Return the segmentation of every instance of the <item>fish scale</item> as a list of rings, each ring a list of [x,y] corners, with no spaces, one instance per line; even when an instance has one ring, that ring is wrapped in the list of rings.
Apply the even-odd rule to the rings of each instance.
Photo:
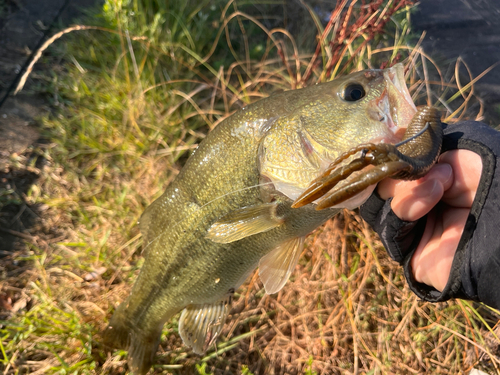
[[[352,147],[375,139],[393,143],[400,141],[394,132],[391,112],[378,116],[381,101],[387,101],[385,108],[396,108],[398,127],[406,127],[416,110],[405,85],[402,64],[389,69],[358,72],[332,81],[303,89],[279,93],[248,106],[221,122],[199,145],[176,178],[159,198],[148,207],[140,220],[145,246],[145,262],[128,298],[118,307],[103,334],[103,343],[109,347],[129,349],[128,362],[130,370],[137,374],[144,374],[149,370],[159,343],[163,324],[183,309],[179,324],[179,332],[186,345],[191,346],[196,353],[202,354],[219,335],[229,310],[233,293],[258,265],[261,278],[268,293],[275,293],[285,284],[301,253],[305,236],[338,212],[339,207],[317,211],[312,203],[299,208],[291,208],[293,201],[305,188],[336,156]],[[345,88],[354,83],[363,85],[366,95],[359,100],[350,101],[343,98]],[[273,168],[288,170],[286,179],[272,174]]]

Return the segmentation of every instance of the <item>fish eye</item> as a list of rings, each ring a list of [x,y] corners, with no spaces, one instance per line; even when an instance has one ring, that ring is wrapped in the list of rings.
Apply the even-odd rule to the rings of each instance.
[[[343,91],[342,95],[342,99],[349,102],[354,102],[359,100],[365,97],[366,93],[364,88],[361,84],[357,83],[351,83],[346,86]]]

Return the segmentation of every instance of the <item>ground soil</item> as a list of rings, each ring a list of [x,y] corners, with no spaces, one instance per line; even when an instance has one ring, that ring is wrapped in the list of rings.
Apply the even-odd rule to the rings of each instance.
[[[33,150],[47,141],[42,139],[36,119],[51,109],[50,98],[33,94],[31,88],[35,82],[30,78],[22,92],[16,96],[11,95],[1,104],[0,113],[0,255],[23,246],[23,242],[31,236],[31,229],[40,217],[39,207],[30,206],[24,199],[31,185],[36,182],[38,175],[29,168],[14,167],[16,157],[22,155],[29,161]],[[97,6],[100,0],[0,0],[0,102],[11,92],[20,72],[34,50],[53,33],[65,26],[75,23],[90,9]],[[53,68],[42,64],[37,64],[34,73]],[[37,158],[37,164],[43,163],[43,158]]]

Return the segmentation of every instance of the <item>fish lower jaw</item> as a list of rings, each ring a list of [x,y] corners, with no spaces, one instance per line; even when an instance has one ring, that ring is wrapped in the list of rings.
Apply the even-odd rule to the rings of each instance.
[[[391,143],[396,143],[400,141],[403,137],[404,134],[406,130],[406,127],[402,127],[397,125],[393,120],[391,116],[389,115],[384,122],[384,123],[386,127],[389,131],[389,135],[384,137],[380,140],[380,142]]]

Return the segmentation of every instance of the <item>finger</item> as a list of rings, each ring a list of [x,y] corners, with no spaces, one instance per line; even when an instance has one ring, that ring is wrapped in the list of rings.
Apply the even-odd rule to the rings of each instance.
[[[454,179],[453,183],[445,192],[443,196],[443,201],[453,207],[463,207],[470,208],[474,199],[478,187],[482,169],[482,164],[481,157],[477,154],[468,150],[454,150],[441,154],[439,161],[445,163],[450,164],[454,173]]]
[[[377,192],[382,199],[386,199],[393,197],[397,194],[413,189],[417,186],[429,180],[436,179],[442,183],[445,189],[449,189],[453,181],[453,171],[450,166],[444,163],[439,163],[434,166],[422,179],[410,181],[398,180],[388,178],[380,182],[377,187]]]
[[[398,184],[407,183],[406,181],[395,180],[390,178],[387,178],[378,183],[377,188],[377,192],[382,199],[386,200],[394,196],[396,187]],[[411,181],[412,185],[415,181]]]
[[[396,215],[400,218],[407,221],[412,221],[417,220],[428,213],[441,199],[445,190],[449,188],[453,181],[453,175],[451,167],[446,164],[438,164],[423,178],[416,181],[402,181],[395,184],[388,183],[380,188],[379,195],[386,199],[388,194],[392,194],[394,198],[391,203],[391,207]]]
[[[405,190],[400,193],[396,193],[391,203],[391,208],[398,217],[406,221],[414,221],[419,219],[428,213],[442,198],[444,191],[442,183],[435,179],[431,179],[413,187]]]
[[[411,267],[416,281],[433,286],[441,292],[447,284],[454,256],[464,228],[465,223],[469,213],[469,209],[465,208],[438,207],[429,214],[426,228],[419,245],[412,258],[411,263]]]

